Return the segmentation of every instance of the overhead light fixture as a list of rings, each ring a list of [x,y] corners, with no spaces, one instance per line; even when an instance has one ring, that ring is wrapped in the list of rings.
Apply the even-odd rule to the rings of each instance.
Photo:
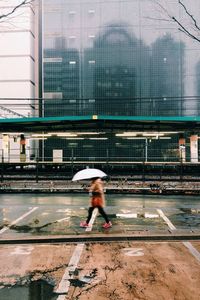
[[[92,135],[105,134],[105,132],[76,132],[77,135]]]
[[[89,140],[107,140],[109,138],[103,137],[101,138],[100,136],[99,138],[97,137],[95,138],[89,138]]]
[[[133,132],[123,132],[125,133],[120,133],[114,135],[116,136],[120,136],[118,137],[122,136],[120,137],[126,136],[124,137],[129,136],[137,136],[137,133]]]
[[[73,137],[66,137],[65,140],[84,140],[86,138]]]
[[[145,137],[145,136],[148,137],[148,136],[155,137],[164,136],[164,133],[145,133],[141,134]]]
[[[65,137],[75,137],[78,135],[74,133],[62,132],[50,132],[52,133],[40,134],[32,134],[32,137],[48,137],[52,136]]]
[[[45,133],[47,134],[33,134],[29,137],[31,138],[32,137],[48,137],[52,135],[49,133]]]
[[[33,137],[35,138],[30,138],[33,140],[47,140],[47,137]]]
[[[147,138],[143,137],[138,137],[140,136],[136,137],[126,137],[126,139],[131,140],[136,140],[140,139],[145,140]]]
[[[129,140],[133,140],[144,139],[142,140],[149,139],[155,139],[153,140],[162,139],[171,139],[171,137],[165,137],[161,136],[163,137],[149,136],[151,137],[126,137],[125,139]]]
[[[172,131],[169,132],[168,130],[167,132],[164,131],[160,132],[162,131],[157,132],[159,131],[149,131],[143,132],[139,131],[136,131],[132,132],[128,132],[116,133],[115,136],[122,137],[141,136],[139,135],[144,136],[164,136],[166,134],[177,134],[182,132]]]
[[[78,134],[70,133],[59,133],[55,134],[55,136],[62,137],[76,137],[77,135]]]
[[[5,135],[20,135],[25,133],[23,132],[3,132],[0,134]]]

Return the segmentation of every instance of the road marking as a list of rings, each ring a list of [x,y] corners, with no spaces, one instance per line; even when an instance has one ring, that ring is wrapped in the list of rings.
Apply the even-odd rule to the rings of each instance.
[[[60,294],[57,299],[58,300],[64,300],[68,291],[70,287],[70,283],[69,279],[73,279],[73,274],[78,264],[82,253],[85,246],[86,245],[82,243],[77,245],[73,253],[68,266],[66,269],[64,274],[55,293]],[[89,223],[89,227],[87,227],[85,231],[91,231],[92,229],[93,224],[98,212],[98,210],[99,209],[95,208],[92,214],[92,215],[91,219]]]
[[[71,217],[66,217],[61,219],[60,219],[55,222],[58,222],[59,223],[63,221],[71,219],[69,218]]]
[[[200,254],[190,242],[184,242],[182,243],[186,246],[184,247],[187,247],[193,256],[200,262]]]
[[[87,232],[92,230],[93,224],[98,212],[98,210],[99,209],[95,208],[92,214],[92,215],[91,219],[89,223],[89,227],[88,228],[87,226],[85,231]]]
[[[10,228],[11,226],[16,224],[23,219],[33,212],[39,208],[37,207],[32,208],[30,211],[27,212],[23,215],[14,221],[8,226],[3,228],[0,230],[0,234],[4,233],[4,232]]]
[[[57,209],[56,212],[60,213],[64,213],[62,212],[67,213],[71,213],[71,209]]]
[[[70,285],[70,281],[68,280],[73,278],[73,274],[76,269],[80,259],[82,252],[84,248],[85,244],[78,244],[75,249],[68,265],[63,276],[55,293],[63,295],[58,296],[57,300],[61,300],[66,298],[65,297],[68,292]]]
[[[120,211],[125,214],[127,213],[131,213],[131,211],[130,210],[122,209]]]
[[[144,216],[146,218],[157,218],[160,216],[156,214],[145,213]]]
[[[123,218],[137,218],[137,213],[124,213],[120,214],[122,213],[118,213],[117,212],[116,217]]]
[[[171,222],[165,215],[162,210],[158,209],[157,210],[157,211],[162,219],[167,223],[168,227],[172,230],[176,230],[176,228]]]
[[[50,214],[51,213],[45,212],[44,211],[41,215],[45,216]]]
[[[193,256],[200,262],[200,254],[193,245],[189,242],[182,242],[183,245],[187,248],[188,248],[188,249]],[[162,210],[158,209],[157,210],[159,214],[167,224],[171,230],[177,230],[177,229],[171,222],[164,214]]]
[[[141,248],[123,248],[122,251],[127,256],[143,256],[144,254],[143,249]]]
[[[32,250],[33,252],[34,247],[32,246],[17,246],[14,250],[14,251],[9,254],[12,255],[27,255],[31,254]]]

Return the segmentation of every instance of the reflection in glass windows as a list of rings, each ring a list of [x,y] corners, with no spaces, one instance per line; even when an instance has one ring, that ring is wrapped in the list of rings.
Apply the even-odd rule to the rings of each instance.
[[[115,0],[111,1],[87,0],[43,0],[43,34],[44,38],[43,45],[43,94],[45,99],[43,107],[45,116],[84,115],[92,115],[101,114],[105,115],[142,116],[179,116],[188,114],[185,95],[191,96],[200,94],[199,80],[200,68],[197,64],[200,60],[199,55],[193,55],[189,39],[175,30],[175,26],[159,19],[159,14],[150,0]],[[67,141],[57,142],[56,147],[65,149],[66,156],[70,156],[73,148],[73,155],[85,157],[91,152],[91,157],[104,156],[115,156],[132,157],[144,156],[144,140],[140,141],[114,140],[113,138],[101,141],[101,148],[97,147],[98,142],[92,140],[78,141],[76,145],[71,144]],[[157,153],[152,145],[158,145],[158,140],[149,145],[150,153],[160,155],[165,152],[160,145]],[[169,140],[161,143],[170,146],[173,142]],[[50,148],[55,141],[47,142]],[[191,77],[191,67],[196,76]]]

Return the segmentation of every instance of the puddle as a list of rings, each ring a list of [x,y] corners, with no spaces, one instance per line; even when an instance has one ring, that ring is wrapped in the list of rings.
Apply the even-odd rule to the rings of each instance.
[[[55,300],[57,297],[53,292],[54,287],[46,282],[41,280],[33,282],[32,281],[29,285],[21,286],[16,286],[9,288],[7,287],[0,289],[0,300],[51,300]]]
[[[170,216],[170,221],[176,226],[178,226],[184,228],[199,228],[200,226],[200,215],[197,211],[193,212],[191,210],[186,213],[187,212],[182,213],[173,215]]]
[[[200,216],[200,209],[186,208],[181,208],[179,209],[185,213],[192,214],[199,214]]]
[[[73,278],[69,279],[71,285],[75,287],[79,287],[81,288],[88,284],[90,284],[90,282],[92,282],[97,275],[97,270],[95,267],[90,273],[80,277],[77,276],[79,276],[79,271],[78,270],[75,271],[78,271],[75,275],[76,275],[75,278]]]

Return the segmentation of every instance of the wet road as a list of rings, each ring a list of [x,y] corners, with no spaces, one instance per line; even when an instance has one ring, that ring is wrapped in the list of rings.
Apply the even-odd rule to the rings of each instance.
[[[89,201],[88,195],[84,194],[65,194],[61,195],[49,194],[2,194],[0,198],[0,238],[35,236],[52,235],[75,235],[82,234],[84,230],[79,227],[80,222],[86,218]],[[118,195],[108,194],[106,197],[106,211],[114,226],[108,231],[112,233],[129,233],[137,231],[143,231],[156,232],[168,230],[168,225],[166,222],[165,217],[171,221],[177,230],[184,230],[190,232],[198,232],[200,228],[200,201],[199,197],[189,196],[164,196],[154,195],[150,196],[144,195]],[[104,221],[101,216],[97,215],[92,228],[92,233],[103,233],[102,225]]]
[[[0,248],[0,300],[32,300],[97,299],[111,299],[109,295],[114,295],[115,299],[133,299],[131,295],[138,294],[144,299],[154,300],[155,298],[197,300],[200,296],[198,287],[200,282],[199,272],[200,258],[200,241],[184,242],[127,242],[121,243],[85,244],[81,243],[61,244],[54,243],[39,245],[35,244],[3,245]],[[0,199],[0,239],[38,237],[61,235],[82,235],[86,230],[79,227],[80,221],[85,219],[89,202],[88,195],[78,194],[59,195],[51,194],[36,194],[1,194]],[[167,196],[119,195],[106,194],[106,210],[113,224],[112,228],[108,230],[102,229],[103,220],[101,216],[97,215],[90,229],[93,234],[123,234],[139,232],[160,233],[172,230],[188,233],[192,232],[199,233],[200,225],[200,197]],[[148,292],[152,290],[152,284],[154,284],[154,292],[159,291],[159,296]],[[188,288],[188,278],[190,278],[190,283]],[[105,257],[102,253],[106,253]]]

